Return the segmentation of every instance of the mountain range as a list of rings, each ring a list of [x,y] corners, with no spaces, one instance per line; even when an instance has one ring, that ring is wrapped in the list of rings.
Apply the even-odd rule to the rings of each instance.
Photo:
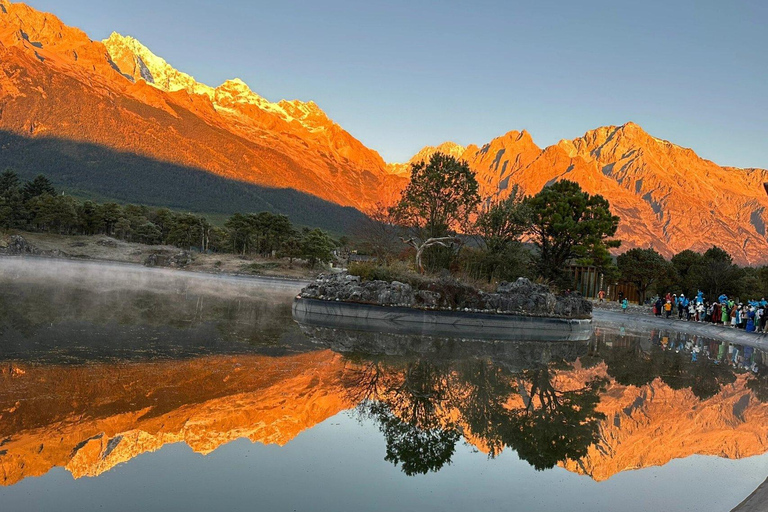
[[[313,101],[268,101],[237,78],[213,88],[178,70],[134,38],[114,33],[102,43],[48,14],[19,3],[0,0],[0,165],[16,167],[24,177],[43,171],[59,186],[91,196],[221,213],[261,209],[287,213],[299,222],[321,224],[329,217],[337,229],[344,230],[364,211],[379,203],[393,203],[409,179],[409,163],[425,159],[438,150],[467,161],[476,174],[484,196],[504,199],[516,183],[528,195],[559,179],[572,179],[586,190],[606,197],[621,220],[617,237],[623,241],[622,249],[651,246],[667,257],[685,249],[703,251],[715,244],[727,250],[740,263],[756,264],[768,261],[768,198],[762,186],[768,179],[768,170],[724,167],[698,156],[694,151],[650,135],[634,123],[596,128],[579,137],[541,148],[526,131],[512,131],[481,146],[447,143],[422,149],[408,164],[388,163],[336,123]]]

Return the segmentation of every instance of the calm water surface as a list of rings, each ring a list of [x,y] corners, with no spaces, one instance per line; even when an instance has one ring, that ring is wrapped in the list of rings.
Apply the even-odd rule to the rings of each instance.
[[[768,477],[768,359],[757,349],[678,334],[599,328],[591,343],[529,344],[474,342],[300,326],[292,321],[290,307],[298,286],[289,282],[230,279],[111,266],[0,259],[0,510],[224,510],[325,511],[398,510],[729,511]]]

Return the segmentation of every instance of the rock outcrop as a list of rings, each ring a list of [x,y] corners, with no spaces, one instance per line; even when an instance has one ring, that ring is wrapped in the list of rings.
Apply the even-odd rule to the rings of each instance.
[[[192,263],[192,255],[187,251],[182,250],[177,252],[165,251],[156,251],[149,255],[144,261],[144,265],[148,267],[160,267],[183,268]]]
[[[35,254],[38,252],[26,241],[26,239],[19,235],[12,235],[6,240],[0,239],[0,254],[18,256],[16,255]]]
[[[11,256],[22,256],[26,255],[59,258],[69,258],[70,255],[58,249],[48,250],[42,250],[29,243],[22,235],[12,235],[5,238],[0,237],[0,255]]]
[[[512,283],[502,282],[494,293],[487,293],[456,282],[447,280],[421,283],[417,289],[407,283],[375,280],[363,281],[360,277],[347,274],[324,274],[302,290],[300,297],[331,301],[340,301],[375,305],[407,307],[423,309],[464,311],[544,317],[571,318],[590,318],[593,304],[577,294],[557,296],[546,286],[534,283],[523,277]]]

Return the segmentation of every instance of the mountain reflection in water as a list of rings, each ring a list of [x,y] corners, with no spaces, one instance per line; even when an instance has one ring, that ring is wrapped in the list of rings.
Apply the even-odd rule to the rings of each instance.
[[[183,286],[164,293],[119,287],[95,292],[89,283],[63,289],[59,283],[33,284],[19,279],[2,282],[0,299],[0,482],[7,486],[62,465],[76,477],[96,476],[134,457],[182,441],[203,455],[236,438],[285,446],[300,433],[347,409],[379,430],[387,443],[383,457],[410,476],[438,471],[450,463],[462,439],[492,458],[509,449],[540,471],[557,465],[602,481],[624,470],[667,464],[670,460],[700,454],[738,459],[767,452],[768,414],[765,356],[759,350],[659,332],[642,335],[599,330],[591,343],[496,343],[414,337],[304,327],[307,337],[290,319],[290,292],[242,287],[237,293],[209,294]]]

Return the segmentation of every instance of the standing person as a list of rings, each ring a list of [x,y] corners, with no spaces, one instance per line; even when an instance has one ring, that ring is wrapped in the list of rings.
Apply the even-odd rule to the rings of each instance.
[[[624,292],[620,290],[618,293],[618,301],[621,303],[623,303],[624,296]]]
[[[661,316],[663,307],[663,302],[661,297],[659,297],[656,302],[655,305],[655,311],[654,311],[656,316],[659,317]]]
[[[672,306],[671,301],[667,300],[664,305],[664,309],[666,318],[669,319],[671,315],[672,310]]]
[[[730,314],[727,303],[726,303],[722,305],[721,310],[722,310],[721,315],[722,324],[726,326],[729,324],[730,318]]]
[[[745,328],[745,332],[754,332],[756,329],[755,322],[756,314],[754,306],[749,306],[749,309],[747,313],[747,320]]]
[[[599,302],[602,303],[604,302],[605,295],[605,291],[601,289],[598,293]]]
[[[626,298],[624,298],[621,303],[622,311],[622,313],[626,313],[626,311],[628,307],[628,299]]]

